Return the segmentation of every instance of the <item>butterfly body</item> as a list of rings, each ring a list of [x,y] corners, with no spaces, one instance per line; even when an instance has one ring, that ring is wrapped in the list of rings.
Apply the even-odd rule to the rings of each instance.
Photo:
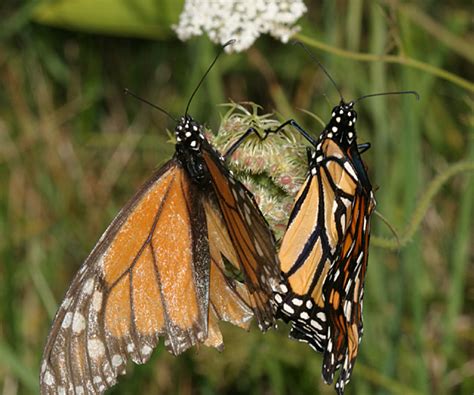
[[[175,129],[176,149],[174,156],[145,183],[111,223],[75,276],[54,319],[42,359],[40,385],[42,394],[100,394],[116,383],[118,374],[124,374],[128,358],[137,363],[146,363],[161,337],[167,350],[176,355],[199,343],[222,350],[224,342],[217,323],[222,320],[247,329],[253,316],[257,318],[260,328],[265,330],[274,324],[274,312],[271,303],[272,290],[280,280],[273,237],[251,194],[227,169],[221,157],[203,136],[203,126],[187,115],[180,118]],[[243,274],[243,282],[228,274],[226,265]]]
[[[207,177],[207,171],[201,151],[203,143],[207,142],[204,137],[201,125],[193,120],[189,115],[180,118],[179,122],[175,129],[176,145],[176,158],[187,171],[195,183],[204,184],[209,181],[209,177]]]
[[[357,116],[352,103],[342,102],[333,109],[331,119],[318,139],[312,141],[314,148],[308,148],[308,175],[295,200],[282,243],[279,256],[284,280],[275,296],[278,317],[292,324],[290,336],[307,343],[315,350],[324,353],[323,376],[326,382],[331,383],[338,368],[342,367],[336,387],[339,393],[343,394],[344,386],[348,381],[357,355],[359,341],[362,335],[362,310],[363,288],[367,263],[370,228],[370,217],[375,205],[372,187],[358,149],[355,126]]]

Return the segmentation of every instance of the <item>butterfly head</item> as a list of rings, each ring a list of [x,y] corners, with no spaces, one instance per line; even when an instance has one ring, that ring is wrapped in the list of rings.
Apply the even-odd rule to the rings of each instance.
[[[180,118],[178,123],[175,129],[175,133],[177,144],[181,145],[196,151],[200,149],[202,142],[205,138],[203,134],[203,127],[190,116],[187,115]]]
[[[353,107],[354,107],[354,101],[347,103],[341,100],[340,104],[333,108],[330,121],[327,125],[323,134],[322,137],[334,139],[341,144],[349,146],[356,140],[356,135],[355,126],[357,119],[357,114]]]

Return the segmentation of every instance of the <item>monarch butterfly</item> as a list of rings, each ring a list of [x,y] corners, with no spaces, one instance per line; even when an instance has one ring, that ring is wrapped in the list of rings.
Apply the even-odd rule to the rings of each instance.
[[[274,324],[272,288],[279,283],[280,278],[273,236],[249,191],[226,168],[221,157],[207,141],[203,134],[203,127],[188,114],[189,105],[195,93],[217,59],[218,54],[191,96],[184,116],[179,119],[175,128],[176,154],[148,180],[111,223],[75,276],[54,319],[43,355],[40,376],[41,394],[67,394],[102,393],[116,382],[117,375],[125,373],[126,361],[131,358],[135,363],[146,363],[161,336],[165,347],[176,356],[197,343],[222,349],[223,341],[217,322],[222,320],[247,329],[253,314],[264,331]],[[244,282],[240,282],[232,272],[242,271]]]
[[[323,353],[322,375],[327,384],[332,384],[336,370],[341,369],[335,387],[339,395],[343,394],[345,385],[349,382],[363,332],[362,313],[365,275],[367,267],[370,232],[370,219],[376,203],[365,165],[360,155],[370,147],[370,143],[358,145],[355,127],[357,115],[353,105],[358,101],[371,96],[391,94],[417,93],[410,91],[366,95],[346,104],[342,96],[339,104],[333,108],[330,120],[317,140],[313,138],[293,120],[283,123],[275,132],[290,124],[313,145],[314,149],[308,148],[308,176],[296,196],[279,252],[280,265],[284,281],[280,285],[280,292],[275,291],[274,300],[277,307],[277,317],[291,323],[290,337],[309,344],[315,350]],[[318,63],[333,83],[337,86],[322,65]]]
[[[373,191],[356,143],[355,121],[357,116],[353,108],[353,102],[348,103],[342,102],[333,109],[331,119],[318,140],[309,139],[316,149],[308,151],[309,174],[296,198],[281,245],[279,256],[284,280],[274,298],[278,307],[277,316],[292,324],[290,336],[307,343],[314,349],[324,353],[323,378],[328,384],[333,381],[335,370],[342,366],[336,388],[339,394],[343,393],[344,385],[348,382],[357,353],[362,331],[362,309],[363,287],[367,262],[370,231],[370,216],[375,206]]]

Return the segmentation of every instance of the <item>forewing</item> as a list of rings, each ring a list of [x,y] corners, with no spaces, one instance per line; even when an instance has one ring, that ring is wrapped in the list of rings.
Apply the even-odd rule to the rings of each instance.
[[[228,171],[214,152],[209,150],[203,150],[203,156],[209,171],[220,211],[230,239],[230,243],[234,248],[235,252],[233,264],[240,267],[243,273],[245,282],[250,295],[250,303],[259,323],[260,329],[265,330],[274,324],[274,313],[271,301],[272,291],[280,281],[280,276],[274,238],[251,193],[237,180]]]
[[[332,140],[324,140],[322,144],[324,155],[323,159],[310,169],[310,174],[296,197],[286,232],[283,238],[279,256],[284,279],[280,293],[275,293],[275,301],[278,306],[278,316],[288,322],[293,322],[290,336],[307,343],[317,351],[325,351],[328,337],[325,296],[323,289],[331,269],[335,263],[339,246],[342,241],[352,214],[353,201],[357,186],[356,181],[347,169],[348,165],[343,153]]]
[[[41,394],[67,394],[102,393],[116,382],[117,375],[125,372],[126,360],[131,359],[137,363],[143,363],[148,359],[160,336],[164,337],[166,346],[173,354],[179,354],[194,344],[206,340],[209,285],[209,253],[207,241],[206,220],[203,207],[194,203],[199,201],[198,193],[179,164],[173,159],[152,177],[118,215],[106,231],[75,277],[55,317],[43,355],[40,379]]]

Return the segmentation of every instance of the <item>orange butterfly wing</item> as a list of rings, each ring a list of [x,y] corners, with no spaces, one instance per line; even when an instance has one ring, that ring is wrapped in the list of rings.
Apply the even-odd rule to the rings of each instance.
[[[209,335],[204,344],[208,346],[213,346],[221,350],[223,347],[223,339],[217,324],[219,320],[225,321],[248,330],[253,313],[250,300],[250,295],[246,285],[238,281],[233,281],[228,275],[224,260],[226,259],[230,264],[236,265],[237,260],[235,250],[232,244],[221,214],[218,207],[208,199],[204,204],[206,214],[209,237],[209,247],[211,259],[211,266],[209,322]]]
[[[275,241],[267,223],[260,211],[251,193],[223,167],[216,155],[204,150],[203,156],[209,171],[217,198],[217,203],[222,214],[224,224],[230,238],[228,242],[234,247],[234,257],[231,261],[238,264],[243,273],[250,296],[250,302],[261,329],[265,330],[274,325],[274,310],[271,300],[273,291],[280,281],[280,275],[277,257],[275,253]]]
[[[358,354],[358,350],[363,331],[362,315],[364,282],[368,259],[368,251],[370,235],[370,217],[375,207],[375,200],[371,191],[368,195],[363,191],[359,189],[355,195],[352,210],[351,220],[338,252],[339,258],[331,269],[324,291],[328,298],[327,315],[330,337],[323,358],[323,377],[328,383],[333,381],[335,370],[341,365],[341,370],[335,387],[339,393],[343,393],[345,385],[349,380]]]
[[[217,210],[209,205],[206,198],[174,158],[153,176],[118,215],[106,231],[75,277],[55,318],[44,352],[40,380],[41,394],[82,393],[101,393],[114,384],[118,375],[125,373],[126,362],[129,358],[138,363],[143,363],[148,359],[160,336],[164,337],[166,349],[176,355],[199,342],[222,349],[222,338],[216,320],[223,319],[245,328],[252,315],[246,286],[225,276],[221,253],[227,254],[232,259],[227,236],[216,237],[222,226]]]

